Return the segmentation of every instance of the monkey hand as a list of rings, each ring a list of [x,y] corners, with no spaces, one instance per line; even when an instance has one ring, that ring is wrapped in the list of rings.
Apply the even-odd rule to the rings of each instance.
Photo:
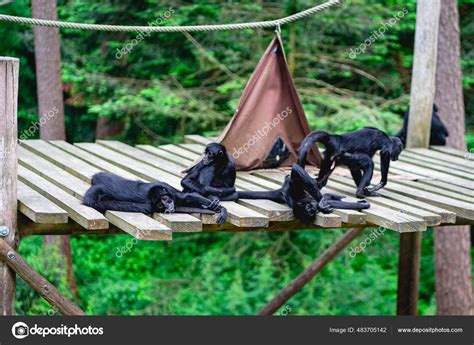
[[[207,206],[204,207],[208,209],[209,209],[217,213],[218,212],[220,211],[221,207],[219,199],[215,198],[216,199],[212,199],[211,203]]]
[[[222,207],[220,207],[220,209],[218,213],[217,222],[218,225],[221,225],[226,221],[227,217],[227,212],[226,208]]]
[[[318,211],[319,211],[325,214],[328,214],[333,212],[333,207],[328,204],[324,198],[321,202],[318,203]]]

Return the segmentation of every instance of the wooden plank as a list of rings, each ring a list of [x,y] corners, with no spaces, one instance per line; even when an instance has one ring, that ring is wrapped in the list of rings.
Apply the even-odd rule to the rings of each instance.
[[[87,163],[97,168],[102,171],[110,172],[129,179],[137,179],[137,176],[115,165],[110,163],[75,146],[65,141],[57,140],[49,141],[50,144]]]
[[[82,226],[87,229],[107,229],[109,225],[108,221],[102,214],[91,208],[81,204],[80,200],[43,178],[22,166],[18,166],[18,178],[28,186],[33,189],[68,212],[69,217]]]
[[[445,167],[453,170],[453,163],[429,156],[412,151],[404,150],[399,157],[400,160],[414,164],[415,164],[419,161],[425,163],[429,163],[433,165]],[[472,174],[472,168],[469,168],[462,165],[456,165],[456,171],[462,171],[466,173]]]
[[[192,160],[178,156],[174,154],[164,150],[159,147],[155,147],[150,145],[136,145],[136,148],[155,155],[159,157],[180,165],[184,167],[186,167],[192,164]]]
[[[413,148],[411,149],[406,149],[410,152],[414,152],[415,153],[420,154],[447,162],[448,162],[468,168],[474,168],[474,161],[469,160],[464,157],[461,157],[457,155],[451,155],[447,153],[441,152],[438,150],[431,150],[423,148]],[[464,156],[466,153],[464,151]]]
[[[213,141],[213,140],[206,138],[200,135],[186,135],[185,138],[185,142],[188,143],[194,143],[202,145],[204,145],[204,146]]]
[[[474,188],[474,181],[470,179],[465,178],[461,178],[447,174],[427,169],[422,168],[414,165],[397,161],[395,162],[391,162],[391,166],[409,173],[414,173],[423,176],[425,176],[441,180],[442,181],[448,182],[455,185],[472,189]]]
[[[270,221],[287,221],[294,220],[293,213],[291,209],[286,205],[281,204],[268,200],[258,200],[242,199],[238,199],[236,202],[247,207],[256,211],[268,217]]]
[[[441,165],[442,161],[434,162],[427,161],[426,159],[420,158],[416,156],[411,156],[408,152],[400,155],[399,159],[400,161],[411,165],[415,165],[426,169],[443,173],[453,176],[459,177],[467,179],[474,181],[474,173],[467,172],[459,167],[453,167],[452,163],[449,167]]]
[[[203,229],[201,220],[189,214],[177,213],[168,214],[162,213],[154,213],[153,218],[173,230],[173,232],[202,232]]]
[[[455,213],[412,198],[383,189],[382,189],[377,192],[381,195],[381,197],[398,201],[403,203],[409,205],[434,213],[440,216],[442,223],[456,223],[456,215]],[[353,180],[349,178],[340,176],[333,174],[331,177],[332,180],[353,188],[355,187]]]
[[[376,204],[389,208],[393,210],[419,218],[425,220],[428,226],[438,226],[441,222],[441,217],[434,213],[403,203],[394,200],[386,199],[382,197],[368,197],[366,198],[370,203],[371,205]],[[355,196],[356,189],[344,185],[331,180],[328,182],[328,186],[337,191],[348,195]]]
[[[22,147],[19,147],[19,163],[35,173],[64,190],[70,194],[81,200],[90,185],[82,179],[76,177],[77,175],[73,175],[50,162],[38,156]]]
[[[190,151],[184,148],[175,145],[169,144],[167,145],[163,145],[159,147],[161,149],[169,152],[181,157],[195,161],[201,158],[202,155],[197,154]]]
[[[95,141],[100,145],[101,145],[125,155],[158,168],[165,164],[167,165],[167,171],[173,171],[181,173],[183,169],[182,167],[164,159],[160,158],[155,155],[145,152],[134,147],[123,143],[118,141],[99,140]]]
[[[79,143],[75,145],[83,149],[125,169],[148,181],[159,180],[166,182],[179,190],[181,189],[180,183],[181,179],[179,177],[128,157],[98,144],[86,143]],[[227,208],[229,216],[229,222],[238,226],[250,226],[261,227],[268,226],[268,218],[252,210],[246,208],[234,202],[222,202],[222,205]],[[166,164],[161,167],[166,170]]]
[[[20,142],[21,146],[43,158],[51,162],[79,178],[87,182],[89,182],[92,176],[96,173],[100,172],[100,170],[69,154],[56,147],[53,146],[42,140],[26,140]],[[79,170],[81,173],[77,174]]]
[[[450,156],[460,157],[461,158],[465,159],[466,157],[466,152],[464,151],[458,150],[454,148],[445,146],[430,146],[429,148],[432,150],[439,152],[444,153]]]
[[[62,209],[39,193],[27,186],[23,182],[19,181],[17,186],[18,192],[18,210],[35,223],[50,224],[68,224],[68,213]]]
[[[196,154],[201,155],[204,153],[205,147],[205,146],[197,144],[178,144],[179,147],[182,147]]]
[[[426,191],[415,188],[409,187],[393,182],[389,182],[385,188],[386,189],[415,199],[420,200],[451,211],[456,213],[458,217],[467,218],[465,219],[474,220],[474,204],[468,202],[462,201]]]
[[[134,213],[114,211],[106,211],[105,215],[110,222],[111,223],[139,240],[172,240],[172,232],[170,228],[163,224],[141,213]]]

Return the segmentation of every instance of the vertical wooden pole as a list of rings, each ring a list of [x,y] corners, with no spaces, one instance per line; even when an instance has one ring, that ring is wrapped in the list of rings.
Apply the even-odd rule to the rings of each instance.
[[[412,77],[410,99],[410,114],[408,123],[407,138],[407,147],[421,147],[425,148],[429,146],[432,108],[435,94],[435,85],[436,73],[438,32],[441,0],[418,0],[417,5],[414,56],[412,71]]]
[[[441,0],[417,0],[417,11],[415,41],[410,100],[410,114],[407,133],[407,147],[429,147],[432,108],[434,99],[437,56],[437,43]],[[417,315],[418,306],[419,276],[422,232],[400,234],[399,265],[397,303],[397,315]]]
[[[18,87],[19,60],[14,58],[0,57],[0,228],[0,241],[5,240],[11,247],[16,248],[18,243],[17,222],[17,128],[17,109]],[[15,278],[15,273],[4,263],[0,261],[0,315],[14,315]]]

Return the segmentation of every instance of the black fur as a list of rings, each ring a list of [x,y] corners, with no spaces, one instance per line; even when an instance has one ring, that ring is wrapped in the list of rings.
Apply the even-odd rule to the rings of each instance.
[[[385,186],[387,182],[390,160],[396,161],[403,148],[401,140],[396,137],[390,137],[385,133],[374,127],[366,127],[360,130],[351,132],[340,135],[332,135],[322,131],[309,134],[303,141],[298,156],[298,164],[304,167],[306,162],[306,157],[312,146],[318,142],[323,144],[325,148],[324,156],[317,180],[319,189],[325,186],[329,177],[337,165],[346,165],[350,170],[357,187],[356,195],[360,198],[377,195],[375,192]],[[381,181],[375,186],[368,188],[373,175],[374,166],[373,157],[379,149],[381,158]]]
[[[234,185],[236,177],[235,163],[233,159],[227,152],[223,145],[216,143],[211,143],[206,146],[203,159],[194,166],[183,172],[187,173],[181,182],[184,192],[195,192],[210,198],[217,198],[220,200],[236,200],[237,194]]]
[[[430,145],[439,145],[443,146],[446,145],[446,138],[450,135],[446,127],[438,115],[438,108],[434,103],[433,105],[432,117],[431,122],[430,141]],[[408,126],[409,114],[409,106],[404,115],[404,120],[402,129],[398,132],[396,136],[400,138],[404,146],[406,145],[407,130]]]
[[[355,203],[340,201],[344,196],[337,195],[328,193],[323,195],[320,191],[315,180],[298,164],[294,164],[290,175],[286,177],[284,183],[280,189],[273,191],[256,192],[248,191],[238,192],[238,197],[246,199],[267,199],[281,203],[285,203],[293,209],[294,216],[303,223],[309,223],[313,222],[318,211],[325,213],[331,213],[333,208],[344,209],[352,209],[357,210],[370,208],[370,204],[365,199]]]
[[[164,182],[158,181],[150,183],[139,181],[134,181],[126,179],[111,173],[102,172],[94,175],[91,180],[92,185],[86,193],[83,200],[83,204],[91,207],[101,212],[108,210],[130,212],[138,212],[150,214],[156,212],[173,212],[186,210],[187,211],[192,210],[198,214],[202,208],[206,214],[210,210],[219,214],[218,223],[221,224],[227,219],[227,210],[220,205],[218,200],[211,200],[202,196],[197,193],[187,193],[181,192]]]

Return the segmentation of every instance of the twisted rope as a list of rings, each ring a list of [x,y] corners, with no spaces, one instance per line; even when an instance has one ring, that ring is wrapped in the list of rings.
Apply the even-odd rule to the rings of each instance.
[[[0,14],[0,21],[3,21],[30,25],[63,28],[86,30],[125,32],[182,32],[213,31],[236,30],[262,28],[272,28],[298,20],[329,8],[340,3],[340,0],[331,0],[322,4],[297,13],[283,18],[267,21],[244,23],[205,25],[179,26],[131,26],[117,25],[89,24],[70,22],[66,22],[14,16]]]

